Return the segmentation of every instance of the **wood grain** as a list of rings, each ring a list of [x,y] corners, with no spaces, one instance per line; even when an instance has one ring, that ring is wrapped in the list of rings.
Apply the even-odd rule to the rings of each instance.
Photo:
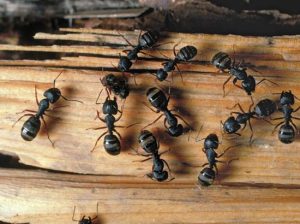
[[[292,90],[295,95],[300,96],[299,72],[300,68],[300,42],[296,36],[274,37],[252,37],[165,33],[165,42],[173,42],[146,52],[160,57],[160,59],[143,55],[132,68],[138,71],[135,85],[132,77],[128,75],[131,92],[125,103],[124,114],[118,125],[128,125],[136,122],[141,123],[129,129],[118,129],[123,137],[121,154],[115,157],[105,154],[101,140],[95,152],[89,153],[97,138],[102,132],[85,129],[103,125],[94,118],[97,110],[102,108],[94,103],[102,87],[98,79],[109,72],[101,72],[101,67],[114,70],[118,62],[118,52],[130,47],[122,44],[111,46],[112,42],[117,40],[116,31],[80,29],[76,30],[63,29],[64,32],[79,32],[80,38],[67,34],[59,34],[67,41],[62,44],[51,46],[24,46],[0,45],[0,50],[11,51],[40,51],[61,53],[61,58],[45,60],[0,60],[0,134],[1,138],[0,147],[1,153],[16,156],[20,163],[44,169],[82,174],[74,175],[46,173],[11,170],[12,176],[3,178],[2,189],[10,189],[9,193],[0,196],[9,204],[21,200],[21,205],[10,209],[0,205],[0,219],[12,222],[21,222],[40,223],[42,219],[53,224],[58,216],[66,223],[70,222],[73,206],[78,203],[88,207],[88,212],[94,212],[97,201],[108,200],[98,208],[103,212],[103,223],[128,223],[153,222],[159,218],[164,223],[300,223],[299,217],[295,213],[299,210],[298,203],[300,179],[299,135],[293,144],[285,145],[279,142],[276,132],[272,134],[273,126],[263,121],[253,121],[255,143],[250,147],[248,143],[250,131],[246,128],[241,137],[231,138],[221,135],[220,122],[229,116],[231,107],[239,101],[246,110],[250,103],[250,98],[241,90],[229,83],[226,87],[227,97],[222,96],[222,86],[228,75],[217,71],[209,62],[211,57],[219,51],[233,52],[233,44],[237,61],[243,59],[252,64],[258,72],[249,69],[249,74],[253,74],[257,79],[267,78],[279,84],[278,86],[267,83],[258,86],[254,96],[256,102],[263,98],[278,99],[278,95],[271,94],[285,90]],[[154,71],[160,67],[163,60],[160,51],[172,58],[172,46],[180,40],[179,47],[188,44],[194,44],[200,52],[192,63],[179,65],[184,77],[184,83],[176,71],[171,86],[170,108],[175,107],[178,111],[193,127],[195,131],[187,133],[179,138],[168,137],[164,131],[162,119],[149,129],[160,137],[161,151],[171,148],[171,152],[162,155],[168,162],[176,179],[170,183],[162,184],[154,183],[143,175],[151,171],[151,161],[140,163],[141,157],[130,155],[131,149],[138,147],[137,136],[142,127],[158,116],[142,104],[147,101],[145,93],[148,88],[159,85],[147,70]],[[20,136],[21,121],[12,129],[12,124],[20,117],[16,113],[28,109],[36,109],[34,86],[37,86],[39,100],[47,88],[51,88],[54,78],[63,70],[64,72],[55,84],[67,98],[82,100],[84,104],[60,100],[57,105],[70,105],[49,114],[61,119],[47,118],[50,136],[56,142],[53,149],[47,138],[44,127],[33,142],[24,142]],[[207,190],[199,189],[195,186],[201,165],[207,161],[201,150],[203,142],[196,143],[194,139],[201,128],[200,138],[214,132],[218,134],[222,140],[219,152],[231,145],[242,144],[225,154],[223,160],[237,159],[228,166],[219,165],[220,174],[215,182],[215,186]],[[86,41],[80,42],[85,37],[89,38],[90,33],[106,34],[107,46],[95,46]],[[136,39],[138,32],[125,32],[130,40]],[[56,198],[61,205],[50,214],[46,212],[53,208]],[[169,82],[159,83],[161,89],[168,90]],[[31,194],[35,198],[33,202],[25,204]],[[25,189],[19,187],[19,182],[24,181]],[[51,34],[43,34],[45,38],[56,37]],[[90,184],[93,178],[100,181],[96,184]],[[103,93],[101,97],[102,102],[107,97]],[[48,191],[49,198],[41,194]],[[158,199],[163,203],[162,207],[158,206]],[[84,174],[93,174],[98,176],[84,176]],[[279,219],[274,219],[274,210]],[[279,112],[273,117],[280,117]],[[142,196],[136,200],[135,195]],[[85,196],[90,199],[83,200]],[[6,175],[4,171],[0,175]]]

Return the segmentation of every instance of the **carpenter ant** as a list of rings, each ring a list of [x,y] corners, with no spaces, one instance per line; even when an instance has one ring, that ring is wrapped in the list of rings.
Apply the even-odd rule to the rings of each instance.
[[[157,74],[153,74],[159,81],[163,81],[167,79],[168,75],[168,72],[175,70],[175,66],[177,69],[182,79],[182,75],[179,68],[178,67],[177,63],[182,62],[186,62],[190,60],[195,57],[197,53],[197,49],[193,46],[190,46],[188,45],[180,49],[178,53],[177,51],[177,54],[175,49],[178,44],[173,47],[173,52],[175,57],[172,61],[172,59],[169,59],[169,61],[163,63],[163,68],[159,69],[156,73]]]
[[[148,101],[150,102],[153,107],[157,109],[156,111],[149,107],[152,111],[157,112],[155,113],[163,112],[163,114],[162,114],[152,122],[146,126],[145,125],[144,129],[158,121],[164,114],[165,116],[164,125],[167,130],[167,132],[170,136],[177,137],[183,134],[184,129],[182,125],[183,124],[178,124],[178,122],[177,117],[181,119],[186,125],[190,127],[190,125],[180,116],[176,114],[171,113],[172,110],[169,110],[168,107],[170,96],[167,98],[163,91],[155,87],[151,87],[153,88],[148,89],[147,93],[146,93]],[[168,126],[166,124],[167,122]]]
[[[107,96],[105,101],[103,104],[102,108],[102,112],[105,116],[105,118],[104,119],[100,117],[100,113],[97,109],[97,114],[96,118],[97,118],[106,124],[106,126],[95,128],[90,128],[86,130],[92,129],[93,130],[105,129],[107,128],[108,130],[99,136],[91,152],[93,152],[95,149],[99,140],[105,135],[104,140],[104,147],[107,153],[111,155],[117,155],[120,153],[121,147],[120,140],[118,140],[123,138],[121,136],[115,128],[127,128],[137,124],[137,123],[127,126],[116,126],[115,123],[119,121],[122,116],[123,112],[123,109],[119,110],[118,107],[117,101],[115,96],[113,100],[110,99],[110,95],[107,89],[106,88],[107,94]],[[118,118],[113,117],[119,112],[120,114]],[[97,102],[96,100],[96,104],[101,104]],[[114,136],[114,132],[118,135],[116,136],[115,134]],[[123,104],[122,109],[124,105],[125,104]]]
[[[93,222],[94,221],[98,219],[98,202],[97,204],[97,214],[93,219],[89,216],[88,218],[84,218],[86,217],[84,216],[79,220],[74,219],[75,212],[76,208],[76,206],[74,206],[73,214],[72,219],[74,221],[78,222],[78,224],[92,224]]]
[[[28,141],[32,141],[37,135],[40,129],[41,123],[40,119],[41,120],[43,121],[48,138],[54,148],[54,144],[50,138],[48,131],[47,125],[45,119],[44,121],[44,116],[48,116],[51,117],[50,115],[46,114],[46,111],[49,111],[50,104],[54,104],[58,101],[60,97],[67,101],[74,101],[78,102],[83,103],[82,101],[74,100],[67,99],[66,97],[62,95],[60,90],[57,88],[55,86],[56,81],[63,72],[63,71],[54,79],[53,84],[53,88],[51,88],[47,90],[43,94],[45,98],[40,101],[38,100],[36,86],[35,87],[35,94],[36,102],[38,106],[38,110],[36,111],[26,109],[20,113],[29,112],[31,112],[23,115],[13,124],[13,128],[15,126],[17,122],[21,120],[24,116],[29,116],[29,118],[23,125],[21,129],[21,136],[24,140]],[[53,110],[62,107],[66,107],[64,106],[58,106],[51,109]]]
[[[233,82],[233,84],[239,88],[244,90],[251,98],[252,103],[253,103],[252,94],[255,90],[256,86],[265,81],[268,81],[275,85],[277,85],[277,84],[269,80],[264,78],[257,83],[256,82],[255,78],[252,76],[247,74],[246,70],[248,69],[244,67],[242,67],[242,62],[238,64],[234,63],[236,62],[230,58],[229,55],[223,52],[218,52],[212,59],[212,64],[216,67],[222,72],[226,72],[230,75],[227,80],[223,83],[223,96],[225,96],[225,87],[232,77],[234,77]],[[238,80],[242,81],[240,86],[236,84]]]
[[[284,119],[285,120],[277,124],[274,128],[273,132],[280,126],[279,130],[278,135],[279,140],[283,143],[288,144],[293,142],[295,138],[295,129],[298,133],[299,132],[297,127],[292,120],[293,119],[300,120],[300,118],[292,116],[292,113],[297,112],[300,108],[299,106],[295,111],[291,106],[294,104],[294,98],[298,99],[299,98],[295,97],[291,91],[285,92],[287,91],[282,91],[280,98],[279,105],[279,111],[283,112],[283,117],[271,119],[274,120],[280,120]]]
[[[156,42],[158,41],[159,37],[159,32],[155,31],[148,31],[141,35],[141,32],[138,38],[138,44],[137,46],[133,46],[123,35],[121,35],[129,45],[133,47],[133,49],[131,50],[125,50],[125,52],[129,52],[127,54],[127,56],[120,56],[120,60],[118,65],[118,69],[121,71],[128,71],[132,65],[132,60],[136,60],[138,58],[138,54],[141,50],[153,47]]]
[[[240,136],[241,134],[237,133],[238,130],[242,130],[246,127],[247,123],[248,122],[251,132],[250,142],[252,142],[253,135],[253,131],[252,126],[250,120],[251,118],[258,119],[262,119],[268,122],[268,121],[264,119],[269,116],[276,111],[277,108],[276,103],[269,99],[263,99],[256,104],[253,111],[250,111],[253,105],[252,103],[249,107],[248,113],[244,111],[239,103],[236,104],[233,108],[237,106],[238,106],[241,112],[231,112],[231,116],[233,114],[237,114],[237,116],[236,117],[230,116],[223,124],[221,120],[221,122],[224,132],[228,134],[235,134]],[[242,129],[241,129],[241,125],[243,125]]]
[[[230,149],[237,146],[231,146],[226,149],[222,153],[218,155],[215,150],[217,149],[220,143],[219,144],[218,136],[215,134],[209,134],[204,140],[204,147],[202,150],[206,155],[208,162],[208,163],[203,164],[202,167],[209,165],[208,166],[208,167],[203,168],[198,177],[198,181],[200,185],[206,186],[210,186],[213,182],[215,179],[216,175],[218,175],[218,169],[216,164],[219,162],[220,163],[224,163],[226,162],[222,161],[215,159],[221,157]],[[234,159],[227,162],[226,161],[227,165],[234,160]],[[196,140],[199,141],[201,140]]]
[[[152,157],[153,161],[152,172],[145,175],[153,180],[160,182],[167,180],[169,177],[168,171],[164,170],[164,164],[166,165],[170,173],[171,171],[169,167],[169,166],[165,160],[160,158],[160,156],[164,153],[169,151],[166,151],[159,154],[158,151],[159,147],[159,143],[151,132],[147,130],[142,130],[138,138],[139,143],[141,147],[147,154],[142,154],[137,151],[139,150],[135,150],[136,154],[144,156],[149,158],[146,159],[139,162],[143,162],[151,159]],[[170,178],[169,181],[173,180],[175,178]]]
[[[111,93],[111,91],[116,95],[120,96],[121,99],[126,99],[129,94],[130,90],[128,85],[127,80],[124,76],[120,77],[118,77],[112,74],[108,74],[102,79],[100,79],[101,82],[104,87],[106,87]]]

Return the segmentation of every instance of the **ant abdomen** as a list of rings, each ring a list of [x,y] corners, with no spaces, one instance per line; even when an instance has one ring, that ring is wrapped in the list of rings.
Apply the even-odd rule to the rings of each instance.
[[[121,149],[121,145],[119,140],[117,136],[115,135],[106,135],[104,138],[104,147],[107,153],[111,155],[116,155],[120,154]]]
[[[130,70],[129,69],[132,65],[132,63],[128,57],[124,56],[120,56],[119,64],[118,65],[118,69],[123,72],[126,71]]]
[[[232,63],[231,59],[228,54],[227,54],[223,52],[218,52],[217,54],[213,56],[212,61],[211,61],[213,65],[217,67],[217,68],[222,70],[226,69],[230,69]]]
[[[287,124],[283,125],[282,125],[279,130],[278,135],[279,140],[283,143],[288,144],[292,143],[294,141],[295,137],[295,133],[294,129],[291,125]]]
[[[212,169],[208,167],[207,167],[203,169],[200,173],[198,177],[198,182],[203,186],[208,186],[212,185],[213,181],[214,182],[216,175],[215,171]]]
[[[176,56],[177,59],[181,61],[186,61],[190,60],[194,57],[195,57],[197,53],[197,49],[193,46],[187,45],[189,46],[186,46],[180,49]]]
[[[37,135],[39,131],[41,126],[41,122],[39,118],[34,116],[32,116],[26,121],[25,121],[21,129],[21,136],[24,140],[28,141],[32,141]]]

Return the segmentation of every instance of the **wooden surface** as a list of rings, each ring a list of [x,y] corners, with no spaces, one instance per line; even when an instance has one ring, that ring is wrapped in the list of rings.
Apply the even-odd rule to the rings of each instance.
[[[111,156],[105,153],[100,140],[95,152],[89,153],[97,138],[102,132],[85,129],[103,125],[94,118],[97,110],[102,109],[94,103],[102,87],[98,79],[108,72],[101,72],[101,67],[113,69],[112,64],[117,65],[118,55],[126,46],[115,31],[82,29],[63,29],[70,34],[36,34],[37,39],[62,39],[59,45],[49,46],[22,46],[0,45],[0,50],[13,51],[41,51],[62,53],[61,59],[37,60],[0,60],[0,121],[0,152],[4,155],[11,155],[19,159],[19,163],[31,166],[17,169],[0,168],[0,220],[13,223],[58,223],[72,223],[73,206],[77,206],[76,218],[84,214],[95,215],[97,202],[99,202],[99,223],[158,223],[192,223],[300,223],[299,208],[300,165],[299,136],[292,145],[283,145],[277,138],[277,133],[272,134],[273,127],[265,122],[253,121],[255,143],[250,147],[248,143],[250,133],[247,128],[239,138],[221,137],[220,120],[225,120],[231,111],[227,108],[239,102],[247,109],[251,99],[242,91],[229,83],[227,87],[227,97],[222,97],[222,85],[228,76],[218,72],[209,62],[212,56],[220,50],[233,54],[233,44],[237,60],[243,59],[255,66],[259,73],[249,70],[257,79],[267,78],[280,85],[264,84],[259,85],[254,95],[255,101],[268,97],[275,100],[278,96],[271,93],[292,90],[295,95],[300,96],[299,82],[300,58],[300,40],[294,36],[263,38],[194,34],[163,33],[162,42],[173,42],[148,53],[162,57],[158,50],[171,57],[173,44],[180,42],[178,48],[187,44],[194,44],[198,49],[199,53],[193,63],[179,65],[184,77],[184,84],[176,72],[172,84],[170,106],[177,108],[179,112],[193,127],[195,131],[176,138],[169,137],[165,134],[162,120],[149,128],[159,136],[162,150],[171,148],[171,152],[162,155],[168,162],[176,179],[168,183],[156,183],[143,176],[151,170],[151,161],[142,163],[133,161],[143,159],[129,154],[132,147],[138,147],[137,136],[142,127],[158,116],[142,104],[147,101],[144,93],[149,87],[158,85],[154,78],[145,72],[149,69],[155,70],[161,66],[162,60],[144,56],[132,67],[142,73],[136,76],[137,86],[129,75],[129,82],[132,90],[125,104],[123,116],[118,125],[127,125],[137,122],[142,123],[127,130],[118,129],[123,138],[121,155]],[[20,117],[16,113],[26,109],[36,109],[34,86],[37,86],[39,100],[47,88],[51,87],[53,80],[61,70],[65,70],[55,84],[66,97],[84,101],[84,104],[60,100],[57,105],[70,105],[49,114],[61,119],[47,118],[50,136],[55,143],[55,148],[51,147],[43,127],[34,141],[25,143],[20,136],[21,121],[12,129],[12,124]],[[210,133],[216,132],[222,140],[219,152],[231,145],[243,144],[225,154],[223,160],[238,158],[228,166],[219,165],[220,174],[211,188],[200,188],[196,186],[198,174],[206,160],[201,150],[203,142],[195,143],[194,138],[201,127],[200,137],[205,137]],[[133,43],[139,32],[124,32]],[[159,85],[166,90],[170,83],[164,82]],[[101,94],[101,100],[105,100],[105,94]],[[114,49],[108,46],[115,43]],[[104,39],[106,43],[98,42]]]

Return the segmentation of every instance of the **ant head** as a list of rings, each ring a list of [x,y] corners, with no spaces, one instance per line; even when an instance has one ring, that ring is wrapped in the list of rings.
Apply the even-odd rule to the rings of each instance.
[[[39,118],[35,116],[31,116],[27,121],[25,121],[21,129],[21,136],[24,140],[28,141],[32,141],[35,138],[39,131],[40,130],[41,122]]]
[[[154,179],[160,182],[167,180],[169,176],[167,171],[158,172],[154,171],[152,175],[153,179]]]
[[[106,100],[103,105],[102,110],[104,114],[109,114],[116,115],[118,112],[118,105],[116,101],[116,99],[114,96],[114,100],[106,99]]]
[[[107,153],[111,155],[116,155],[120,154],[121,149],[120,142],[117,136],[115,135],[106,135],[104,138],[104,147]]]
[[[211,168],[207,167],[203,169],[200,173],[198,177],[198,182],[203,186],[210,186],[213,182],[215,180],[216,174],[214,170]]]
[[[295,100],[293,99],[295,98],[292,92],[290,91],[282,91],[280,98],[280,104],[281,106],[286,105],[293,105]]]
[[[159,81],[163,81],[168,77],[168,73],[161,68],[161,69],[158,70],[156,74],[156,76]]]
[[[217,149],[219,145],[219,143],[218,136],[215,134],[210,134],[205,138],[204,143],[204,148],[207,149],[211,148],[213,149]]]
[[[170,126],[168,129],[168,134],[173,137],[177,137],[183,134],[184,129],[183,128],[182,124],[178,124],[177,126]]]
[[[223,127],[224,132],[230,134],[234,133],[239,130],[241,126],[240,125],[237,120],[233,117],[232,116],[230,117],[224,122]]]
[[[85,216],[83,216],[83,218],[77,223],[80,224],[92,224],[92,220],[91,217],[85,218]]]
[[[128,71],[132,65],[132,63],[129,59],[128,57],[124,56],[120,56],[119,64],[118,65],[118,69],[121,71]]]
[[[279,139],[282,143],[289,144],[293,142],[295,138],[295,131],[293,127],[289,124],[285,124],[281,126],[278,133],[278,137]]]
[[[47,90],[46,90],[43,95],[48,99],[51,104],[52,104],[58,101],[61,95],[61,91],[57,88],[51,88]]]
[[[102,85],[105,86],[111,86],[116,80],[117,79],[115,75],[111,74],[106,75],[102,80],[101,78],[101,81]]]

